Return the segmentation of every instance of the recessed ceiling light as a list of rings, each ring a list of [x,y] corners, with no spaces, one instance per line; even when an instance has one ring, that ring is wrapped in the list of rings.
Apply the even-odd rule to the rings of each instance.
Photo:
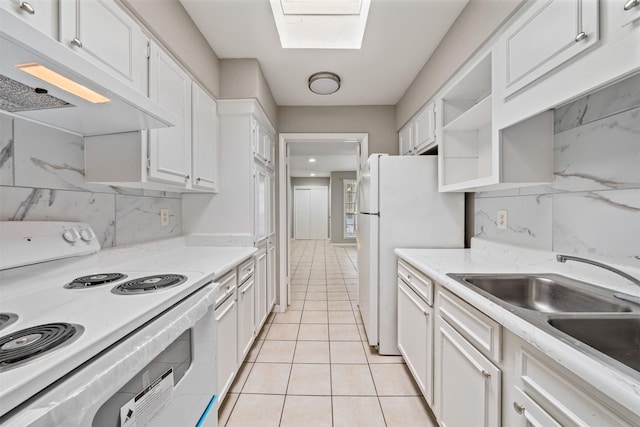
[[[316,162],[316,159],[315,158],[311,158],[307,161],[310,163],[312,163]]]
[[[309,89],[314,93],[322,95],[328,95],[337,92],[340,88],[340,79],[338,75],[334,73],[330,72],[320,72],[314,74],[309,77],[308,84]]]
[[[314,173],[310,173],[311,178],[312,177],[315,177],[317,175]]]
[[[360,49],[362,44],[365,29],[371,0],[270,0],[270,2],[282,48],[315,49]]]

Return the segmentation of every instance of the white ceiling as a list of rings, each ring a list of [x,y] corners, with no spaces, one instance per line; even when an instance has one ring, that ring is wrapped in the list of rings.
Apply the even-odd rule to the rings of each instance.
[[[282,49],[280,43],[269,0],[179,0],[183,5],[213,49],[220,58],[254,58],[258,59],[277,104],[282,106],[315,105],[395,105],[399,100],[458,15],[469,0],[372,0],[361,50],[341,50],[313,49]],[[330,95],[315,95],[308,90],[307,82],[310,75],[320,71],[330,71],[340,75],[343,85],[337,93]]]
[[[307,141],[303,142],[289,142],[289,169],[291,177],[311,177],[310,173],[315,173],[315,177],[329,177],[331,171],[355,171],[358,163],[358,156],[357,154],[358,142],[337,141],[320,141],[316,143]],[[315,163],[309,163],[309,158],[317,159]]]

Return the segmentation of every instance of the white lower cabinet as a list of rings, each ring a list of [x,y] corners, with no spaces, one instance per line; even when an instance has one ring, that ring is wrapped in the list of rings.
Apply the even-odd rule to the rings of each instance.
[[[255,269],[256,291],[255,310],[256,328],[260,329],[266,320],[268,314],[267,311],[267,254],[266,241],[264,244],[260,245],[258,251],[255,256]]]
[[[217,375],[218,381],[217,385],[218,395],[221,401],[225,397],[236,375],[238,366],[237,358],[238,340],[238,307],[235,295],[232,294],[220,305],[215,310],[215,317],[217,329],[216,333],[217,363]]]
[[[400,277],[398,283],[398,348],[423,395],[429,404],[433,404],[433,309],[408,286]]]
[[[277,275],[276,274],[276,265],[277,261],[276,256],[275,234],[269,238],[267,249],[267,316],[274,307],[277,295],[276,282]]]
[[[447,287],[432,281],[401,258],[398,265],[398,337],[399,349],[416,382],[423,392],[441,427],[623,427],[640,426],[640,413],[635,398],[621,400],[608,395],[579,375],[540,351],[452,292]],[[433,310],[434,320],[430,320],[429,310]],[[434,391],[429,395],[432,381]],[[428,305],[433,300],[433,309]]]
[[[237,364],[240,366],[250,349],[255,337],[255,332],[256,320],[254,308],[256,297],[256,289],[254,277],[252,274],[239,286],[238,291],[238,357]]]
[[[599,391],[523,341],[513,334],[505,334],[509,343],[507,349],[512,357],[509,362],[505,362],[505,369],[510,371],[509,381],[505,381],[505,398],[503,418],[505,425],[517,427],[578,426],[588,426],[627,427],[640,425],[640,418],[629,413],[622,407],[616,408],[617,403],[602,395]]]
[[[496,366],[441,317],[437,317],[436,322],[434,397],[434,411],[442,426],[451,427],[466,427],[470,426],[485,427],[496,427],[501,425],[501,370]]]

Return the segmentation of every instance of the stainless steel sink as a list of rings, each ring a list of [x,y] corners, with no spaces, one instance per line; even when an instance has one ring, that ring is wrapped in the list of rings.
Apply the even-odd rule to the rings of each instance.
[[[590,317],[552,318],[548,321],[550,325],[577,340],[640,372],[640,316],[623,316],[619,317]]]
[[[631,372],[640,379],[640,306],[636,297],[618,293],[612,290],[559,275],[546,274],[447,274],[460,283],[560,340],[586,354],[617,369]]]
[[[547,274],[520,274],[516,275],[506,274],[450,274],[450,276],[463,283],[470,284],[502,301],[515,306],[544,313],[585,312],[630,312],[631,308],[627,304],[610,297],[600,295],[593,290],[586,289],[581,283],[562,276]]]

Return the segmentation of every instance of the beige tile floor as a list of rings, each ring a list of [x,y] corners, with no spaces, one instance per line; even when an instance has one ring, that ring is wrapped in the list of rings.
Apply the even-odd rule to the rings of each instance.
[[[368,346],[357,304],[357,290],[356,251],[354,247],[333,246],[326,241],[316,240],[301,240],[292,242],[291,267],[292,277],[291,304],[285,313],[272,314],[263,328],[219,411],[219,427],[267,427],[271,426],[304,427],[344,426],[433,427],[437,425],[400,356],[380,356]]]

